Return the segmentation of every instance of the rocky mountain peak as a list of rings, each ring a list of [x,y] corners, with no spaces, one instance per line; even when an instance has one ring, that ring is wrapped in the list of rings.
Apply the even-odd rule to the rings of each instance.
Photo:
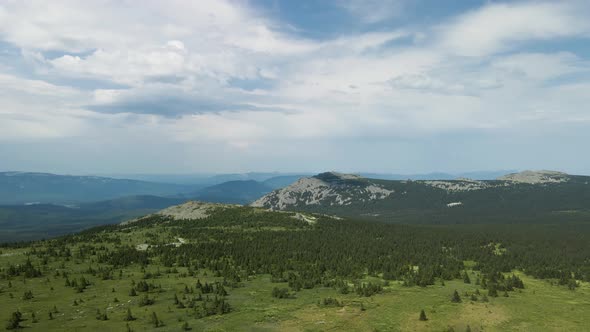
[[[324,172],[312,177],[302,178],[287,187],[272,192],[252,203],[251,206],[271,208],[280,210],[295,206],[303,206],[329,204],[330,205],[349,205],[356,201],[366,201],[386,198],[394,192],[357,175],[334,172]]]
[[[532,184],[553,183],[559,183],[569,181],[570,178],[568,174],[562,172],[546,170],[540,170],[536,171],[532,170],[526,170],[521,172],[508,174],[504,176],[498,178],[498,180]]]

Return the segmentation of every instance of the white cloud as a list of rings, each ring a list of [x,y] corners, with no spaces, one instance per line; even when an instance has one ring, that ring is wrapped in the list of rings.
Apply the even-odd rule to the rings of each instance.
[[[583,3],[522,2],[507,4],[491,4],[456,17],[437,27],[378,29],[319,41],[302,37],[282,23],[238,2],[215,1],[207,5],[182,1],[162,2],[148,1],[139,6],[114,1],[94,2],[14,2],[0,3],[0,39],[22,49],[21,55],[29,70],[21,75],[9,63],[0,65],[0,142],[57,140],[67,146],[69,138],[92,148],[137,151],[137,160],[149,160],[156,145],[178,161],[205,153],[212,164],[226,162],[223,151],[258,158],[280,156],[306,146],[325,150],[316,152],[319,157],[330,158],[330,149],[344,141],[356,141],[364,150],[363,142],[419,141],[442,135],[458,135],[465,132],[488,133],[514,131],[532,133],[554,126],[569,126],[590,121],[587,111],[587,81],[568,82],[568,75],[586,75],[590,69],[589,61],[574,50],[535,52],[526,50],[526,42],[587,36],[586,21],[582,20]],[[401,2],[369,3],[365,8],[350,1],[341,3],[371,26],[398,14]],[[371,6],[383,5],[389,8],[363,14]]]
[[[561,2],[525,2],[489,4],[484,7],[460,16],[441,28],[442,37],[441,46],[459,55],[476,56],[486,55],[504,51],[515,46],[520,42],[532,40],[548,40],[566,37],[587,36],[590,32],[590,24],[587,19],[588,9],[583,6],[575,6],[581,2],[569,1]]]

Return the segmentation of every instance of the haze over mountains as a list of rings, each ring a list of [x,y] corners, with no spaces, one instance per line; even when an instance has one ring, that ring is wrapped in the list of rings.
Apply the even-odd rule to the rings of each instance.
[[[277,188],[286,186],[303,175],[267,173],[227,174],[212,176],[193,176],[189,184],[177,183],[167,183],[134,179],[122,179],[99,176],[78,176],[23,172],[1,172],[0,177],[0,241],[28,240],[51,237],[66,233],[73,232],[97,225],[116,223],[147,214],[190,200],[225,203],[247,204]],[[167,179],[175,179],[172,175]]]
[[[357,217],[395,222],[418,223],[455,223],[498,222],[498,216],[502,216],[503,222],[535,222],[545,218],[575,220],[588,216],[590,197],[589,177],[568,175],[564,173],[544,171],[540,172],[525,171],[511,174],[501,173],[497,180],[480,180],[460,178],[446,173],[407,175],[361,173],[357,175],[328,172],[313,176],[271,173],[230,174],[204,178],[197,183],[183,184],[89,176],[72,176],[41,173],[8,172],[0,173],[0,241],[50,237],[102,224],[115,223],[134,218],[191,200],[207,202],[251,205],[277,210],[304,211],[351,217]],[[475,172],[470,174],[488,179],[499,172]]]
[[[49,173],[27,172],[0,172],[0,205],[12,204],[45,203],[66,205],[106,200],[136,195],[178,196],[207,199],[209,193],[222,202],[229,202],[238,201],[245,203],[260,197],[254,194],[287,186],[302,177],[315,175],[308,173],[254,173],[206,175],[131,175],[127,178],[98,176],[58,175]],[[483,180],[496,178],[511,171],[485,171],[453,174],[440,172],[420,174],[367,173],[360,172],[359,175],[369,178],[393,180],[428,180],[432,179],[449,180],[464,177]],[[225,197],[219,196],[220,188],[229,193]],[[221,188],[215,187],[222,184]]]

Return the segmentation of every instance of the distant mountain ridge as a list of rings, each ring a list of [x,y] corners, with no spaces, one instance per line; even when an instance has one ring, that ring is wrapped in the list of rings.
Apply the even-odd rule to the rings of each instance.
[[[276,190],[255,201],[250,205],[276,210],[285,210],[315,212],[348,217],[358,217],[400,222],[483,222],[488,219],[502,217],[505,222],[534,222],[536,218],[590,219],[590,177],[570,175],[552,171],[524,171],[503,176],[495,180],[477,180],[467,179],[445,180],[383,180],[366,178],[356,175],[328,172],[302,179],[284,188]]]
[[[164,196],[193,191],[195,187],[175,184],[167,184],[125,179],[116,179],[107,177],[60,175],[45,173],[19,172],[0,172],[0,204],[19,204],[32,203],[73,204],[105,200],[134,195],[147,195]]]
[[[68,233],[77,232],[90,227],[117,223],[158,211],[167,207],[183,203],[187,199],[144,195],[137,196],[129,196],[108,200],[81,204],[74,206],[67,206],[51,204],[9,205],[0,205],[0,243],[4,242],[48,238]]]
[[[237,180],[233,181],[230,181],[204,188],[196,192],[184,195],[189,198],[207,202],[237,204],[248,204],[260,197],[272,191],[274,188],[268,186],[264,183],[253,180]]]

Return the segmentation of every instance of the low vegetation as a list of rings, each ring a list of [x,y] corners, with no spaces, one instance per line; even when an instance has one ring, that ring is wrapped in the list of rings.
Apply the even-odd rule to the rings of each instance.
[[[550,225],[525,226],[477,225],[412,226],[349,220],[340,220],[319,216],[312,224],[292,213],[270,212],[245,206],[212,210],[207,218],[196,220],[175,220],[169,217],[153,216],[132,224],[104,226],[51,240],[3,245],[0,249],[0,314],[7,329],[25,327],[31,331],[92,330],[160,330],[231,331],[244,329],[288,331],[309,330],[403,331],[414,330],[496,331],[517,330],[551,331],[556,330],[582,330],[589,325],[590,282],[590,224],[574,224],[567,228]]]

